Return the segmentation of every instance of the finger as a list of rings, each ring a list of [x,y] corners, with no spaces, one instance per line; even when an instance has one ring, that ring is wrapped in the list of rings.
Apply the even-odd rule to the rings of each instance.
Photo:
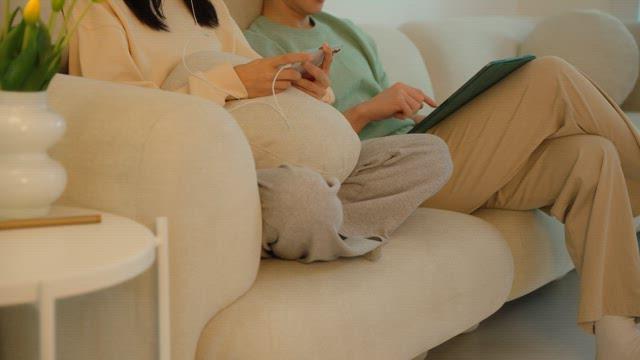
[[[295,85],[300,88],[307,90],[312,93],[313,93],[315,97],[322,98],[326,93],[326,88],[324,88],[313,82],[306,79],[300,79],[302,80],[296,82]]]
[[[418,101],[417,101],[410,96],[407,96],[405,100],[410,107],[412,112],[411,112],[410,116],[413,116],[416,112],[422,108],[422,102]]]
[[[410,105],[408,104],[407,99],[408,98],[404,97],[400,99],[399,103],[401,110],[402,115],[403,115],[402,119],[405,119],[413,115],[413,112]]]
[[[334,57],[333,51],[328,45],[327,43],[323,43],[322,50],[324,54],[324,59],[322,65],[321,63],[321,68],[328,76],[333,60],[333,55]]]
[[[270,61],[273,66],[276,67],[283,65],[290,64],[307,62],[312,60],[312,56],[307,53],[289,53],[279,56],[270,58]]]
[[[281,90],[281,91],[289,89],[292,85],[292,82],[288,81],[277,81],[275,85],[275,89],[277,90]]]
[[[433,99],[427,95],[425,94],[424,93],[425,98],[425,102],[430,106],[434,108],[438,107],[438,103]]]
[[[301,80],[302,76],[299,71],[292,69],[284,69],[286,70],[282,70],[278,76],[277,80],[296,81]]]
[[[308,62],[303,64],[304,69],[312,76],[313,76],[318,83],[325,88],[330,86],[330,80],[326,73],[320,68]]]
[[[405,84],[401,84],[403,89],[407,92],[409,96],[410,96],[415,100],[421,103],[426,101],[426,96],[422,90],[415,88]]]
[[[434,108],[438,106],[437,102],[430,97],[423,91],[419,89],[403,84],[402,83],[404,89],[415,99],[425,103]],[[422,104],[421,107],[422,109]]]
[[[318,95],[300,86],[296,85],[293,86],[295,87],[308,95],[312,97],[318,99],[322,99]]]

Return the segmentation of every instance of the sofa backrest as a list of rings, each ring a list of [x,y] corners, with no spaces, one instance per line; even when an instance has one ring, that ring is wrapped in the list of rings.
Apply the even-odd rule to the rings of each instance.
[[[262,8],[263,0],[224,0],[232,16],[239,25],[241,29],[246,29],[253,21],[256,18],[261,14]]]
[[[376,24],[362,24],[361,27],[366,33],[372,37],[376,44],[381,61],[391,84],[398,82],[402,82],[425,91],[429,96],[434,97],[434,92],[431,79],[419,50],[409,38],[399,30],[388,26]],[[425,108],[424,114],[430,109]]]
[[[518,0],[326,0],[325,11],[352,19],[355,23],[374,23],[397,27],[408,22],[425,21],[450,17],[499,15],[504,16],[517,14]]]
[[[408,23],[399,27],[420,50],[431,78],[437,101],[443,101],[487,63],[496,59],[511,57],[518,54],[519,45],[535,26],[535,20],[527,18],[515,17],[471,17],[467,18],[448,18],[436,20]]]

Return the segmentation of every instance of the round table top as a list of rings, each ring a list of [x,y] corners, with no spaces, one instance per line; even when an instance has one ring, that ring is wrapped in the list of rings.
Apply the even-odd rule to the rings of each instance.
[[[0,230],[0,305],[7,305],[32,302],[37,301],[42,285],[50,295],[59,298],[81,294],[105,288],[125,281],[138,275],[151,266],[155,258],[155,237],[148,228],[130,219],[98,211],[92,211],[91,214],[102,214],[102,222],[97,224],[74,225],[8,230]],[[51,213],[64,213],[81,210],[56,206]]]

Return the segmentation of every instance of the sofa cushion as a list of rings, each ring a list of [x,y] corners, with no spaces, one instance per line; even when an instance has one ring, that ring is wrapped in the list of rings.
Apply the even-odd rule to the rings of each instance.
[[[516,211],[492,209],[481,209],[473,214],[496,226],[509,245],[514,260],[514,279],[509,300],[515,299],[525,295],[539,288],[552,281],[562,277],[574,268],[573,264],[566,249],[564,238],[564,228],[562,224],[539,210],[531,211]]]
[[[538,24],[521,46],[520,54],[530,53],[539,56],[553,55],[561,57],[568,61],[584,72],[605,90],[618,104],[622,104],[634,87],[638,78],[640,55],[636,41],[627,28],[622,22],[613,16],[594,10],[580,10],[549,17]]]
[[[421,89],[429,96],[434,97],[434,93],[430,78],[420,52],[407,36],[398,30],[384,25],[378,25],[364,24],[360,26],[366,33],[372,37],[376,44],[381,61],[389,79],[390,84],[398,82],[402,82],[414,87]],[[430,112],[431,107],[426,107],[420,113],[426,115]]]
[[[475,217],[447,211],[424,209],[418,210],[395,234],[384,250],[380,260],[373,262],[362,259],[350,259],[309,265],[279,260],[263,260],[256,282],[249,292],[211,320],[202,333],[196,359],[296,359],[365,359],[369,360],[410,359],[458,334],[496,311],[505,301],[512,283],[513,267],[508,246],[494,227]]]
[[[431,78],[437,100],[443,101],[485,65],[492,60],[515,56],[518,50],[518,46],[535,25],[534,20],[523,18],[493,17],[478,17],[474,18],[456,18],[408,23],[400,28],[410,38],[420,51],[425,62]]]
[[[327,178],[334,177],[342,181],[351,173],[359,157],[361,143],[357,135],[342,114],[332,107],[294,88],[277,95],[277,101],[273,96],[228,102],[225,108],[231,113],[243,130],[251,146],[257,168],[261,169],[277,167],[283,164],[304,166],[314,169]],[[190,73],[203,72],[220,63],[242,64],[249,60],[233,54],[208,51],[202,51],[191,54],[178,64],[164,82],[162,88],[170,90],[177,89],[188,84]]]

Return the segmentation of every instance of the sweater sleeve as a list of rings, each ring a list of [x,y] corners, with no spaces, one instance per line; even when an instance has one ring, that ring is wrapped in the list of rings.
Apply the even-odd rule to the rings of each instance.
[[[69,48],[69,70],[71,74],[99,80],[110,81],[151,88],[158,88],[157,84],[144,78],[140,70],[130,54],[127,40],[123,28],[114,24],[107,25],[105,24],[94,27],[80,26],[79,30],[71,41]]]
[[[138,86],[157,89],[162,85],[145,78],[136,61],[135,48],[129,41],[124,27],[107,3],[101,3],[93,6],[82,24],[77,34],[71,42],[69,48],[69,68],[71,74],[99,80],[111,81]],[[247,91],[231,64],[222,64],[212,68],[207,71],[190,75],[187,85],[174,91],[182,93],[194,95],[210,100],[223,106],[228,98],[240,99],[247,98]],[[239,37],[236,53],[253,58],[259,57],[249,46],[238,28],[221,29],[223,36]],[[224,25],[235,24],[232,20]]]

